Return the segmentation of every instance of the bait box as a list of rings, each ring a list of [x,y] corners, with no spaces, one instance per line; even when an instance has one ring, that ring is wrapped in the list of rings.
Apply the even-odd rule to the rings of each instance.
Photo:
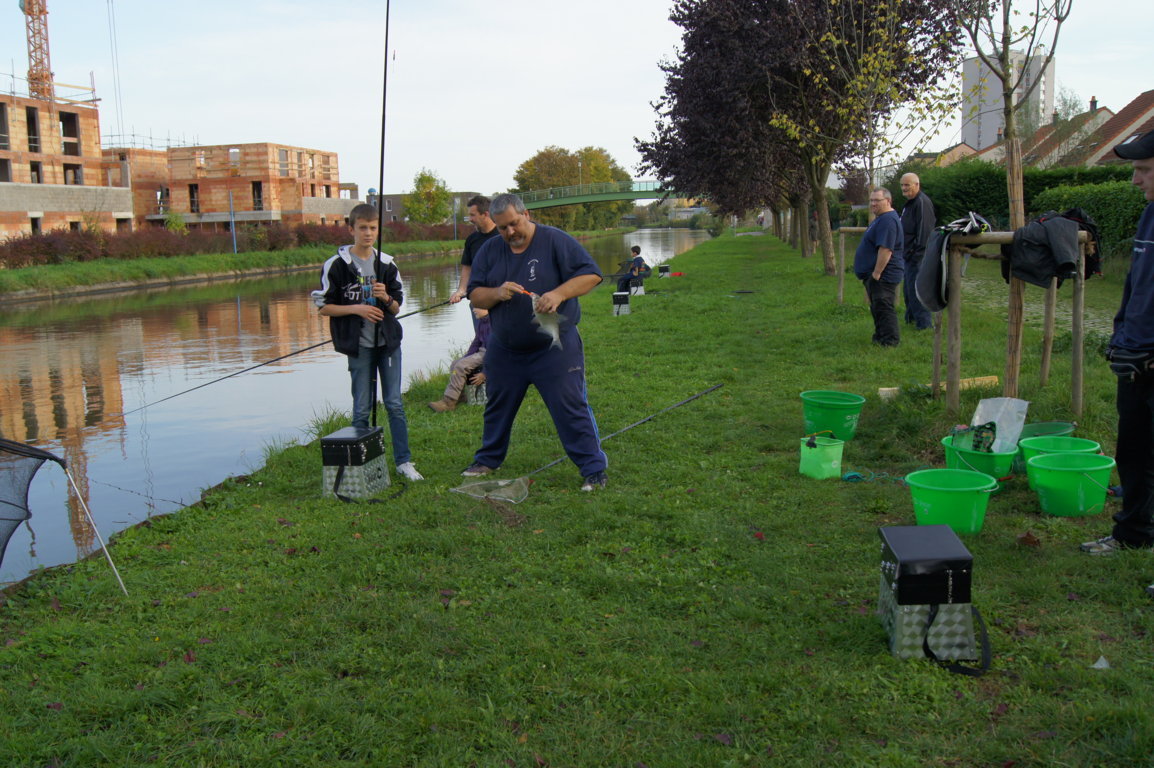
[[[881,573],[884,581],[899,605],[969,603],[971,599],[972,556],[953,530],[947,525],[895,526],[878,528],[881,541]]]
[[[891,653],[898,658],[923,658],[927,646],[939,660],[977,659],[971,598],[972,557],[954,531],[947,525],[897,526],[879,528],[881,543],[881,568],[877,613],[887,634]]]

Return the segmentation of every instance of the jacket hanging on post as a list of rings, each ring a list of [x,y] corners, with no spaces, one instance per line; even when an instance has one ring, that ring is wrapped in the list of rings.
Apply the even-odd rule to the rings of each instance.
[[[1078,223],[1049,211],[1015,231],[1012,244],[1002,246],[1002,274],[1007,283],[1011,276],[1025,282],[1045,288],[1049,287],[1051,279],[1057,277],[1059,287],[1065,279],[1074,275],[1078,261]]]

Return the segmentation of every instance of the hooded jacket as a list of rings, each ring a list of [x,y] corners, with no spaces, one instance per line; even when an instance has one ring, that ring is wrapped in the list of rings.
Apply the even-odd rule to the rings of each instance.
[[[360,274],[352,259],[351,246],[343,246],[322,265],[320,288],[310,293],[315,305],[319,308],[329,304],[338,305],[353,305],[363,303],[361,287],[359,283]],[[359,355],[359,342],[364,319],[357,315],[330,316],[330,332],[335,350],[354,357]],[[403,301],[403,286],[393,256],[374,250],[373,264],[376,280],[384,284],[390,296],[400,305]],[[401,342],[403,331],[396,317],[386,310],[382,322],[384,342],[383,349],[387,352],[394,351]]]

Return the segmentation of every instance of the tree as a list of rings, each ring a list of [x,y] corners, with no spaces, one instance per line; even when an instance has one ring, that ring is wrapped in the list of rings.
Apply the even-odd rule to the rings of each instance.
[[[437,177],[434,171],[423,168],[415,175],[413,183],[413,192],[405,196],[404,204],[406,217],[412,222],[428,225],[442,223],[451,215],[452,194],[448,189],[444,181]]]
[[[1045,71],[1055,55],[1060,30],[1070,13],[1073,0],[1033,0],[1033,11],[1023,12],[1014,9],[1012,0],[957,0],[960,24],[978,57],[1000,83],[1003,103],[1006,179],[1009,202],[1010,227],[1015,230],[1025,225],[1021,143],[1018,122],[1018,114],[1042,79],[1028,79],[1032,67],[1017,64],[1015,55],[1024,55],[1023,61],[1028,62],[1037,55],[1043,59],[1040,71]],[[1012,277],[1010,285],[1006,374],[1004,384],[1004,395],[1016,397],[1020,365],[1024,303],[1024,282]],[[1047,48],[1043,43],[1048,34],[1050,42]],[[1048,348],[1044,355],[1048,363]],[[1046,300],[1052,304],[1053,295]]]
[[[574,187],[605,182],[628,182],[631,175],[620,166],[604,148],[588,146],[573,152],[551,144],[540,151],[519,166],[514,174],[515,192],[549,189],[559,187]],[[601,229],[614,226],[621,217],[633,211],[633,201],[588,203],[539,209],[534,212],[534,219],[542,223],[567,229]]]
[[[684,30],[680,60],[666,66],[666,96],[658,103],[659,129],[653,141],[638,143],[644,162],[656,171],[670,170],[694,182],[688,191],[676,180],[680,191],[705,192],[721,207],[732,210],[742,202],[747,208],[757,194],[767,203],[805,186],[816,214],[826,273],[835,273],[833,244],[824,189],[834,163],[860,151],[875,123],[885,120],[897,105],[914,100],[945,77],[959,40],[950,0],[678,0],[670,17]]]

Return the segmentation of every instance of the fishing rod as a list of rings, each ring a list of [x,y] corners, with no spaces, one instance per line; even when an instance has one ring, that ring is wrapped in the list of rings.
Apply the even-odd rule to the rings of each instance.
[[[722,387],[724,383],[719,383],[650,415],[616,431],[599,440],[599,444],[649,421],[660,415],[689,403]],[[529,477],[559,464],[566,460],[567,456],[563,456],[529,473],[524,477]]]
[[[127,416],[177,397],[242,374],[262,367],[317,348],[332,342],[327,340],[249,367],[196,386],[142,406],[127,412],[123,412],[120,416]],[[449,299],[399,316],[395,319],[400,320],[439,307],[449,304]]]

